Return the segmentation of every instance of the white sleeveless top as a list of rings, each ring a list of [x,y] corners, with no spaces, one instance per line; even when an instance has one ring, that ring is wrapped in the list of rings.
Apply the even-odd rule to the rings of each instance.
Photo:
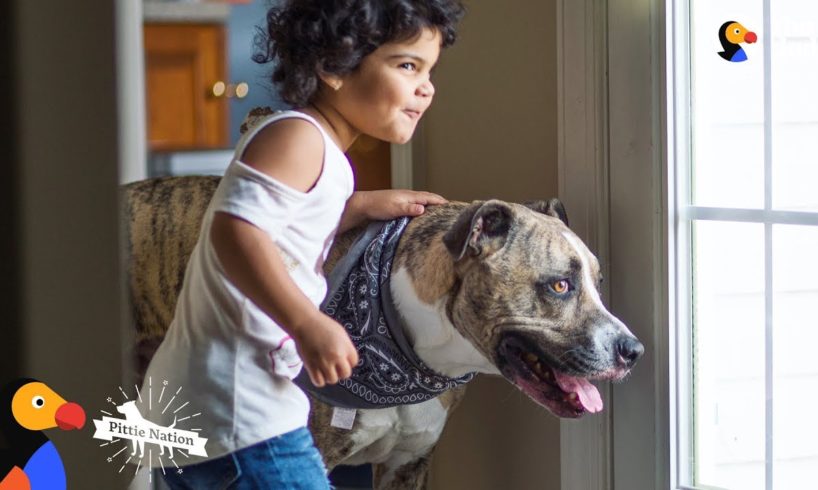
[[[332,243],[347,200],[353,193],[354,177],[346,156],[314,119],[300,112],[285,111],[273,114],[257,123],[238,143],[234,156],[205,214],[198,241],[190,258],[172,324],[148,368],[142,390],[143,397],[147,393],[149,376],[152,381],[154,395],[165,379],[170,387],[183,387],[178,396],[188,402],[193,413],[200,412],[191,425],[177,425],[179,429],[200,428],[199,436],[209,438],[205,448],[211,459],[307,425],[309,400],[291,380],[300,372],[302,365],[293,342],[283,329],[237,289],[226,277],[209,239],[211,223],[215,212],[222,211],[246,220],[268,234],[277,245],[290,275],[298,286],[317,307],[326,295],[326,283],[322,268]],[[283,118],[301,118],[314,124],[322,133],[325,148],[322,172],[313,188],[304,194],[242,163],[240,159],[248,142],[265,126]],[[166,427],[174,422],[171,410],[161,413],[154,396],[153,410],[145,403],[140,404],[143,417]],[[202,462],[202,457],[175,458],[177,464]]]

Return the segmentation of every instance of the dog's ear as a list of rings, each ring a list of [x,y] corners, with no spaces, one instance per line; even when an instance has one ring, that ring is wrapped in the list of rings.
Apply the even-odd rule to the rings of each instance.
[[[266,105],[265,107],[255,107],[249,111],[240,127],[240,133],[242,135],[261,121],[265,117],[273,113],[275,111]]]
[[[447,248],[457,262],[468,253],[471,257],[487,256],[503,247],[506,241],[513,217],[513,212],[510,206],[502,201],[492,200],[483,202],[476,202],[467,207],[458,217],[451,229],[442,237]]]
[[[560,219],[567,227],[569,224],[567,214],[561,201],[557,198],[553,198],[547,201],[543,200],[537,200],[527,201],[521,204],[537,212]]]

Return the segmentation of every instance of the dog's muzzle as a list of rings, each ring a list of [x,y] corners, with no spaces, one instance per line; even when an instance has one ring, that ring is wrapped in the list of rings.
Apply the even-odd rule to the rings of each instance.
[[[583,349],[571,349],[558,359],[543,350],[541,343],[524,334],[514,333],[507,333],[499,342],[497,350],[498,365],[503,375],[536,402],[544,406],[560,417],[574,418],[582,416],[585,412],[596,413],[603,409],[603,402],[599,391],[589,380],[594,379],[620,380],[624,378],[644,352],[644,347],[633,335],[623,334],[615,338],[607,351],[612,353],[613,357],[597,368],[576,354]]]
[[[629,369],[633,367],[638,359],[644,354],[644,346],[635,337],[628,335],[622,335],[616,340],[617,363],[621,368]]]

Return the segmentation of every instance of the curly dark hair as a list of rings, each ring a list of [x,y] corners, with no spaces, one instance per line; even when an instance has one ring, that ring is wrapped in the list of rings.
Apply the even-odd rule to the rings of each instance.
[[[278,86],[281,98],[294,106],[304,106],[312,100],[319,88],[319,73],[343,76],[353,72],[365,57],[384,44],[412,39],[425,28],[433,28],[441,33],[442,49],[451,45],[456,41],[456,26],[464,14],[464,8],[459,0],[287,0],[281,5],[268,9],[266,29],[259,26],[255,39],[256,51],[252,59],[258,63],[276,62],[271,78],[272,83]]]

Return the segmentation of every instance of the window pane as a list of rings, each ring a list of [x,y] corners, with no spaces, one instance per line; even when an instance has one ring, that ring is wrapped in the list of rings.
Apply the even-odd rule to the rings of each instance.
[[[810,211],[818,211],[818,192],[814,191],[818,179],[818,99],[815,95],[815,89],[818,85],[818,3],[813,0],[776,0],[771,3],[772,51],[773,63],[771,72],[772,78],[773,154],[773,207],[780,209]]]
[[[698,221],[694,223],[693,264],[693,312],[694,472],[695,484],[739,490],[764,490],[765,415],[764,229],[762,224],[753,224]]]
[[[815,355],[818,344],[818,318],[815,313],[815,306],[818,302],[818,261],[814,259],[818,246],[818,227],[774,226],[773,231],[773,416],[773,477],[775,489],[797,489],[818,485],[818,425],[814,418],[818,400],[818,366]]]
[[[745,62],[729,62],[717,54],[722,50],[718,35],[721,25],[728,20],[737,21],[760,36],[763,23],[762,0],[691,0],[691,27],[692,132],[693,169],[692,174],[693,204],[699,206],[762,208],[764,203],[764,75],[764,57],[761,42],[742,45],[748,58]]]

